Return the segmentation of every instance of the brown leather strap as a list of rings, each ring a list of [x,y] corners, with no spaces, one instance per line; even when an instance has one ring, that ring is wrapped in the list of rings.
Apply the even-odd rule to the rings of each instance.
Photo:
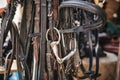
[[[53,0],[53,20],[56,22],[58,19],[58,12],[59,0]]]

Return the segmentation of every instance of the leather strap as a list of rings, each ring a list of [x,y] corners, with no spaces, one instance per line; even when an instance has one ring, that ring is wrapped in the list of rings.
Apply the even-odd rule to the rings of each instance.
[[[45,60],[46,48],[45,44],[46,46],[46,38],[45,37],[47,25],[47,1],[45,0],[40,0],[40,24],[41,22],[40,27],[41,36],[40,41],[40,49],[39,62],[38,75],[38,80],[42,80],[46,79],[45,66],[45,61],[44,63]]]
[[[53,67],[51,63],[52,59],[51,61],[52,52],[51,54],[50,44],[51,43],[47,42],[47,49],[46,58],[46,62],[48,74],[48,80],[54,80],[54,77],[52,76],[54,76],[52,68]]]
[[[12,5],[14,1],[12,3],[7,6],[6,12],[2,21],[1,28],[0,41],[0,58],[3,58],[3,53],[2,55],[3,51],[2,50],[3,44],[5,40],[5,35],[4,37],[5,31],[9,26],[11,23],[14,16],[15,12],[16,9],[14,5]]]

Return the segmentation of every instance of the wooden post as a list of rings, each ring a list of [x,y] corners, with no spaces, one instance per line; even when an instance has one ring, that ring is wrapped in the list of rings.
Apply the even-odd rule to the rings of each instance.
[[[119,38],[119,43],[118,56],[117,66],[117,70],[116,73],[117,71],[116,80],[120,80],[120,35]]]

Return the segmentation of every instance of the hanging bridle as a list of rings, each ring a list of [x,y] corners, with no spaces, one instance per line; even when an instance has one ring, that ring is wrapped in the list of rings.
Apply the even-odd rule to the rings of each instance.
[[[51,45],[52,50],[57,62],[60,64],[64,64],[64,61],[67,60],[71,59],[74,56],[72,55],[76,56],[74,55],[81,56],[78,54],[82,53],[79,51],[81,50],[79,38],[81,37],[79,36],[81,33],[85,33],[88,37],[88,43],[90,44],[87,44],[89,47],[90,52],[89,59],[89,66],[88,71],[82,70],[85,76],[90,78],[94,78],[96,79],[99,75],[99,60],[98,51],[99,43],[98,34],[98,30],[103,26],[104,26],[106,21],[105,12],[99,7],[90,2],[79,0],[75,1],[71,0],[67,0],[69,1],[64,1],[60,4],[58,12],[59,15],[58,20],[58,25],[56,27],[58,28],[52,28],[54,31],[55,29],[58,34],[58,38],[57,40],[59,41],[58,44],[56,40],[51,42],[50,47]],[[77,41],[77,48],[75,45],[73,46],[76,47],[74,52],[66,53],[65,52],[66,56],[62,57],[59,57],[59,53],[62,53],[57,51],[61,51],[57,48],[59,46],[57,45],[62,45],[63,48],[65,43],[65,45],[66,45],[66,44],[63,38],[64,38],[65,34],[70,36],[73,35],[74,35],[73,38],[75,38],[75,42],[76,44]],[[65,12],[64,19],[67,15],[69,15],[69,17],[71,17],[72,16],[68,14],[70,14],[72,14],[71,12],[72,8],[74,9],[76,8],[81,9],[82,15],[86,21],[85,23],[81,24],[81,22],[74,26],[70,26],[72,25],[69,23],[69,19],[67,20],[66,21],[66,22],[63,21],[62,16],[64,14],[64,10]],[[96,59],[96,70],[94,71],[92,71],[93,57],[93,49],[95,49]],[[78,57],[74,57],[74,59],[76,63],[78,59],[78,63],[77,66],[75,65],[77,68],[78,65],[83,68],[80,69],[84,69],[82,65],[83,65],[79,56],[79,59]],[[93,34],[93,30],[94,32],[95,40],[94,47],[93,44],[91,35],[92,36]],[[51,40],[48,40],[48,34],[52,35],[51,34],[50,32],[49,34],[49,32],[51,28],[49,30],[48,28],[46,35],[47,35],[46,40],[47,38],[47,42]],[[91,18],[87,15],[92,15],[94,19],[90,21],[87,18],[87,17]],[[63,36],[62,38],[61,36],[61,40],[59,35]],[[68,24],[67,26],[67,21],[68,21],[69,24]],[[74,41],[71,42],[73,42],[72,44],[73,44],[75,43],[74,42]],[[86,46],[86,44],[84,44],[82,45]],[[86,32],[87,32],[89,33],[86,34]],[[59,43],[62,42],[63,44]],[[75,19],[73,18],[72,18],[73,20]],[[58,40],[60,39],[61,41]],[[68,46],[66,46],[64,46],[66,47]]]
[[[11,55],[12,60],[10,61],[9,66],[5,69],[9,69],[7,74],[5,74],[5,80],[7,80],[10,72],[10,68],[12,63],[14,54],[15,54],[17,58],[17,62],[19,78],[22,80],[22,73],[21,62],[25,72],[25,79],[41,80],[42,79],[46,80],[46,78],[50,80],[63,80],[72,79],[72,77],[76,77],[79,79],[84,77],[85,78],[96,79],[99,75],[100,77],[99,70],[99,58],[98,54],[99,40],[98,35],[99,29],[103,27],[105,25],[106,19],[104,11],[98,6],[92,3],[91,0],[86,1],[82,0],[63,0],[65,1],[57,0],[33,0],[35,1],[29,0],[33,3],[27,4],[28,0],[23,0],[23,4],[24,8],[23,17],[21,26],[22,28],[20,34],[18,31],[15,24],[12,21],[15,13],[16,7],[14,2],[17,0],[11,0],[11,2],[6,10],[2,23],[2,32],[0,42],[0,57],[3,58],[2,52],[2,48],[4,41],[4,37],[6,36],[5,31],[7,27],[9,31],[11,27],[13,31],[12,37],[13,35],[12,42],[13,40],[12,46],[13,50],[11,50],[12,56]],[[84,48],[89,48],[89,66],[88,70],[86,70],[82,61],[81,54],[82,53],[84,52]],[[92,70],[93,66],[93,55],[95,49],[96,59],[96,70],[94,71]],[[29,17],[26,22],[26,14],[30,13],[28,12],[27,12],[28,5],[33,7],[30,10],[31,13]],[[82,77],[77,76],[77,73],[79,68],[80,68],[84,75]],[[32,52],[29,51],[31,46],[31,41],[33,40]],[[26,61],[30,59],[34,61],[28,62]],[[27,23],[30,23],[29,28]],[[30,58],[33,54],[34,57]],[[8,25],[12,25],[9,28]],[[26,28],[28,32],[25,32]],[[34,65],[31,64],[34,63]],[[32,69],[34,70],[29,70]]]

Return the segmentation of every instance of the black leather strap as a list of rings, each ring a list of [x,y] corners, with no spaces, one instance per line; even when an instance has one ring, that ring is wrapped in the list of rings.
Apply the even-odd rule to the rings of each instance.
[[[85,1],[63,1],[60,6],[59,8],[59,12],[60,13],[61,10],[65,8],[77,8],[81,9],[85,11],[87,11],[98,16],[99,19],[98,20],[93,22],[93,24],[88,24],[90,25],[87,24],[83,27],[85,31],[87,28],[87,30],[90,29],[97,29],[104,26],[106,22],[106,18],[105,15],[106,15],[103,9],[102,9],[98,6],[92,3]],[[62,15],[59,14],[59,16],[59,17]]]

